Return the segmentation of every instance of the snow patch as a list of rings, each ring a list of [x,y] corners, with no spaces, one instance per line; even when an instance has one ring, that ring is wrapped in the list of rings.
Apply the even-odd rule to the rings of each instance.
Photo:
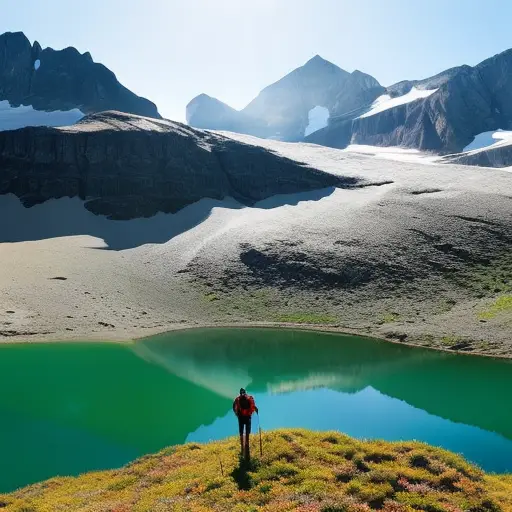
[[[35,60],[34,65],[34,69],[37,70],[39,69],[41,63],[40,59],[36,59],[38,60]]]
[[[379,182],[390,179],[397,183],[402,183],[410,189],[426,188],[424,184],[428,183],[428,188],[439,188],[444,190],[453,187],[455,176],[459,176],[465,186],[480,193],[480,186],[490,187],[498,193],[503,184],[496,186],[500,174],[509,174],[507,168],[485,168],[474,166],[463,166],[446,163],[445,157],[412,149],[397,147],[383,147],[364,145],[351,145],[342,150],[310,143],[299,143],[281,142],[258,138],[253,136],[228,132],[216,132],[229,138],[251,145],[265,148],[277,154],[335,175],[361,177]],[[386,163],[375,162],[375,160],[386,160]],[[338,188],[333,195],[341,193]],[[491,181],[489,173],[494,173]],[[377,187],[384,191],[386,187]],[[467,183],[468,177],[472,183]],[[506,186],[511,187],[508,181]]]
[[[369,111],[358,117],[361,118],[369,117],[389,109],[421,99],[427,98],[439,89],[424,89],[424,90],[413,88],[406,94],[392,99],[390,95],[386,94],[379,96],[372,104]]]
[[[362,154],[382,159],[403,162],[407,162],[432,165],[440,162],[441,158],[440,156],[426,153],[416,149],[412,149],[397,147],[384,147],[365,145],[359,145],[353,144],[342,150],[341,152]]]
[[[36,110],[30,105],[26,106],[22,105],[18,107],[12,107],[8,100],[0,101],[0,131],[17,129],[29,126],[54,126],[52,127],[72,125],[83,118],[85,114],[78,109],[74,109],[66,111],[53,111],[49,112]]]
[[[512,143],[512,131],[506,131],[500,129],[496,131],[489,131],[480,133],[476,135],[471,143],[465,147],[464,146],[463,152],[468,152],[481,150],[485,148],[495,147],[500,146],[507,145]]]
[[[309,123],[304,132],[304,136],[307,136],[327,126],[328,124],[328,120],[330,115],[329,111],[326,107],[317,105],[309,111],[308,116]]]

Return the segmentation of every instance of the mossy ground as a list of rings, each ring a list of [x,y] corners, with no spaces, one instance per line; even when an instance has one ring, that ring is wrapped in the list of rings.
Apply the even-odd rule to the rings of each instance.
[[[298,324],[321,325],[331,325],[339,322],[339,318],[330,311],[326,311],[323,303],[318,305],[304,304],[304,302],[310,303],[311,301],[300,301],[294,302],[293,297],[283,293],[278,290],[267,287],[249,291],[241,290],[231,293],[219,290],[202,292],[206,301],[212,303],[211,306],[216,313],[220,313],[225,318],[238,317],[247,321],[256,321]]]
[[[478,264],[470,265],[464,270],[449,278],[460,286],[469,290],[474,296],[479,298],[492,296],[498,293],[506,293],[512,291],[512,256],[509,250],[495,257],[486,264]]]
[[[204,445],[190,444],[167,449],[157,454],[144,457],[119,470],[91,473],[75,478],[55,478],[0,497],[0,503],[4,510],[22,512],[74,511],[91,512],[227,511],[255,511],[278,512],[285,511],[320,512],[384,510],[388,512],[401,512],[418,510],[448,512],[512,511],[512,476],[487,475],[452,453],[417,442],[392,443],[381,441],[358,441],[336,432],[316,433],[304,430],[281,430],[263,434],[263,457],[259,456],[257,437],[253,437],[253,459],[248,465],[240,461],[238,440],[234,438]]]
[[[333,315],[315,313],[311,312],[295,312],[291,313],[284,313],[276,315],[275,320],[279,322],[318,325],[327,325],[336,323],[336,319]]]
[[[480,312],[478,316],[480,320],[488,320],[493,319],[497,316],[503,314],[503,315],[507,314],[512,315],[512,295],[502,295],[495,300],[486,310]]]

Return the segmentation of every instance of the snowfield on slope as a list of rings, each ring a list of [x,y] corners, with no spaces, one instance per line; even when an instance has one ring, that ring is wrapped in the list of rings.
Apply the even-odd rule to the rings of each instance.
[[[483,132],[476,135],[471,143],[465,147],[464,146],[463,152],[477,152],[481,150],[493,148],[493,149],[497,147],[512,144],[512,131],[500,130]]]
[[[302,160],[305,156],[312,166],[339,175],[338,169],[333,167],[333,162],[339,161],[343,154],[355,156],[359,155],[374,159],[393,161],[403,163],[418,164],[430,166],[434,165],[439,166],[454,165],[446,158],[464,154],[462,153],[442,156],[434,153],[426,152],[416,149],[393,146],[379,146],[352,144],[343,149],[336,149],[311,143],[290,143],[266,139],[260,139],[252,136],[230,132],[219,132],[211,131],[245,143],[260,146],[283,155],[291,159]],[[512,144],[512,132],[499,131],[486,133],[495,135],[493,148],[506,145]],[[512,172],[512,167],[482,168],[486,173],[491,169],[496,172]]]
[[[387,160],[392,160],[402,162],[407,162],[432,165],[440,162],[441,157],[437,155],[420,151],[416,149],[404,148],[392,146],[387,147],[364,145],[351,144],[341,151],[343,152],[364,154],[365,155]]]
[[[21,105],[18,107],[12,107],[8,100],[0,101],[0,131],[17,129],[32,126],[47,126],[56,127],[72,125],[84,117],[85,114],[76,108],[66,111],[42,111],[36,110],[30,105]]]
[[[425,99],[434,93],[439,89],[418,89],[413,87],[407,94],[397,97],[392,98],[390,95],[386,94],[379,96],[372,104],[369,111],[358,117],[360,118],[365,118],[395,107],[421,99]]]
[[[344,149],[337,149],[310,143],[291,143],[266,139],[261,139],[248,135],[229,132],[211,132],[221,134],[247,144],[263,147],[293,160],[304,161],[312,166],[334,174],[352,175],[351,171],[354,161],[350,156],[355,158],[362,157],[366,159],[380,159],[404,163],[434,165],[442,164],[442,157],[415,149],[397,147],[393,146],[389,147],[351,144]],[[419,168],[414,166],[415,171]]]

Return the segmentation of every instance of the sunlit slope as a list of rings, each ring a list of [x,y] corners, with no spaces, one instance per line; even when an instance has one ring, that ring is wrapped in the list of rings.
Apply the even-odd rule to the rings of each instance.
[[[370,510],[401,511],[427,510],[432,511],[512,511],[512,482],[509,476],[489,476],[451,453],[416,442],[398,443],[358,441],[338,433],[313,433],[303,430],[283,430],[264,434],[262,439],[263,457],[259,455],[257,438],[253,439],[253,461],[241,464],[238,457],[239,443],[235,438],[206,445],[192,444],[167,449],[157,454],[140,459],[120,470],[87,474],[74,478],[56,478],[0,497],[4,510],[20,512],[30,510],[45,512],[61,510],[88,512],[106,510],[143,512],[178,511],[202,512],[207,510],[228,511],[277,511],[328,512],[332,511],[365,512]]]

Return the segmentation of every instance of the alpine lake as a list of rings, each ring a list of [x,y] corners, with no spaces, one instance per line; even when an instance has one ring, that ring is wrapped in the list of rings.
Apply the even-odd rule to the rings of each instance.
[[[492,472],[512,472],[512,361],[446,353],[337,334],[307,331],[241,328],[237,329],[204,329],[177,331],[131,343],[29,343],[0,345],[0,493],[58,475],[76,475],[87,471],[119,467],[140,456],[173,445],[191,441],[204,442],[238,434],[231,404],[241,386],[254,396],[261,414],[253,418],[253,433],[257,433],[260,421],[263,430],[281,427],[301,427],[317,430],[338,430],[355,437],[394,440],[419,440],[463,454],[467,459]]]

